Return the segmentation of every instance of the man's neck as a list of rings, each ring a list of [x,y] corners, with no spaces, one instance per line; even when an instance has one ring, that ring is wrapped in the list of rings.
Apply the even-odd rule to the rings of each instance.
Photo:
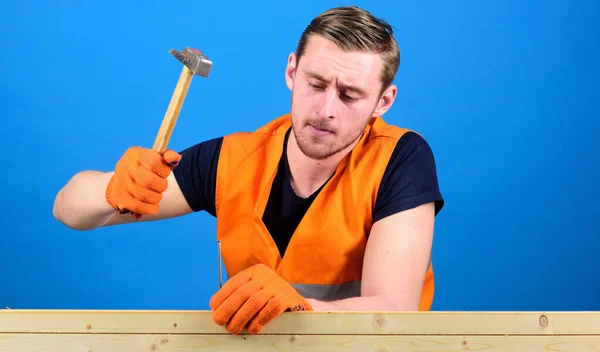
[[[354,146],[355,143],[341,151],[323,160],[317,160],[307,157],[300,149],[294,134],[293,129],[290,133],[286,151],[288,163],[291,175],[291,183],[296,194],[300,197],[307,198],[321,187],[333,174],[342,160]]]

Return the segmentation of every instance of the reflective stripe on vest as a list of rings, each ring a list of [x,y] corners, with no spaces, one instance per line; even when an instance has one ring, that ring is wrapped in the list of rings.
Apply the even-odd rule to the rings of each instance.
[[[299,284],[291,284],[297,290],[299,294],[306,298],[311,298],[326,301],[343,299],[360,296],[361,292],[361,280],[356,280],[345,283],[336,285]]]

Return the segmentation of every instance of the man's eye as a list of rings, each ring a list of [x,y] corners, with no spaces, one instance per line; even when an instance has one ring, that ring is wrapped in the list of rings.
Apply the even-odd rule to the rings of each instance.
[[[313,87],[311,88],[320,89],[324,89],[323,87],[315,85],[316,84],[309,83],[309,86]]]
[[[342,98],[345,100],[352,101],[354,101],[358,99],[354,97],[352,97],[346,94],[342,94]]]

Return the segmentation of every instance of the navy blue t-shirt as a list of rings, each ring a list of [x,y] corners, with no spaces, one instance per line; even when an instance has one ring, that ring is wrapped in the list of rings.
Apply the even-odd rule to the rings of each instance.
[[[430,202],[435,202],[435,215],[439,213],[444,203],[439,187],[434,157],[429,145],[421,136],[413,132],[407,132],[400,138],[390,159],[382,180],[375,205],[373,217],[374,222],[392,214]],[[180,164],[172,170],[187,202],[193,211],[205,211],[216,217],[215,202],[216,174],[220,150],[224,138],[220,137],[199,143],[181,152],[182,156]],[[282,256],[295,229],[322,187],[306,199],[296,195],[291,186],[289,169],[284,145],[278,172],[274,180],[272,191],[263,216],[263,221],[278,247]],[[287,145],[289,130],[284,141]]]

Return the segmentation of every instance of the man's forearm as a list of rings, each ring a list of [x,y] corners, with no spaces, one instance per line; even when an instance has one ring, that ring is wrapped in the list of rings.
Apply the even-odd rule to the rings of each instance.
[[[115,212],[106,201],[105,196],[106,187],[112,174],[95,171],[84,171],[73,176],[69,181],[57,194],[54,204],[53,213],[56,219],[71,228],[79,230],[88,230],[103,226]]]
[[[356,297],[333,301],[321,301],[313,299],[307,299],[313,308],[314,311],[418,311],[418,304],[402,303],[397,299],[391,296],[372,296],[370,297]]]

